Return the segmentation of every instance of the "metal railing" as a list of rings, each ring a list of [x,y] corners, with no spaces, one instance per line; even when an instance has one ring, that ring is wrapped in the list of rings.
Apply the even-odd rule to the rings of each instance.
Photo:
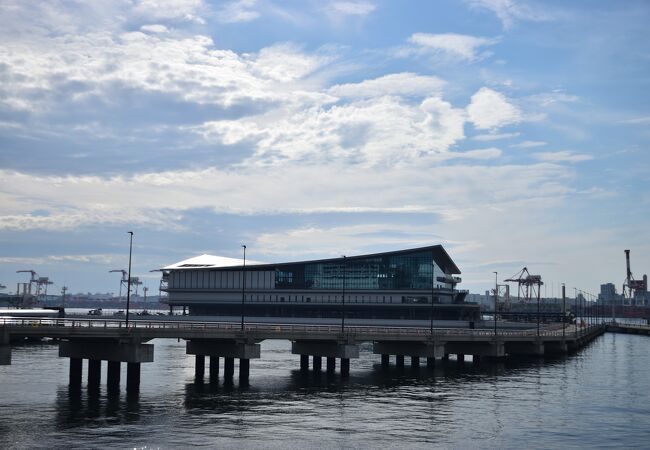
[[[147,329],[189,331],[197,330],[222,332],[241,332],[240,324],[231,322],[209,322],[145,320],[132,321],[127,326],[123,320],[92,318],[79,318],[69,319],[59,318],[3,317],[0,321],[1,326],[30,328],[41,327],[66,327],[76,329],[88,329],[92,328],[130,331]],[[440,337],[448,336],[487,337],[495,337],[494,329],[438,328],[434,328],[433,332],[427,327],[369,326],[356,326],[345,327],[345,335],[384,335],[425,337],[429,336]],[[325,325],[270,323],[247,323],[244,328],[244,332],[266,333],[270,335],[294,333],[315,333],[337,335],[341,335],[341,328],[337,325]],[[600,325],[594,325],[576,328],[575,324],[566,328],[564,332],[561,325],[554,324],[539,332],[539,337],[561,337],[564,333],[567,339],[583,336],[601,327]],[[537,337],[537,330],[532,328],[524,330],[498,330],[496,337]]]

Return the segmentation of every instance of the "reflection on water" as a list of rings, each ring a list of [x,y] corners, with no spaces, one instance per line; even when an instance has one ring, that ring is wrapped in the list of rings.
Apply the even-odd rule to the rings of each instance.
[[[265,448],[421,446],[425,443],[440,447],[580,447],[606,445],[645,447],[650,437],[646,421],[650,410],[650,396],[647,391],[648,337],[606,334],[576,355],[551,359],[517,359],[498,363],[438,361],[434,367],[411,368],[407,360],[404,368],[382,367],[369,346],[362,347],[360,359],[352,361],[350,377],[343,378],[337,373],[300,371],[298,357],[290,354],[289,342],[263,342],[262,359],[251,362],[250,384],[242,385],[237,379],[224,381],[222,372],[217,380],[194,378],[193,358],[185,355],[183,342],[156,340],[155,363],[143,365],[140,395],[126,395],[124,381],[120,391],[107,392],[104,373],[100,389],[88,389],[86,382],[78,389],[67,387],[68,360],[57,357],[56,345],[14,347],[14,365],[0,367],[2,406],[0,413],[0,447],[113,446],[181,447],[195,444],[213,447],[258,447]]]

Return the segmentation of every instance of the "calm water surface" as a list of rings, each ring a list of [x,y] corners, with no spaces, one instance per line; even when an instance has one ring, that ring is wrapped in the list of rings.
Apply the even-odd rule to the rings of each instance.
[[[125,370],[121,394],[108,396],[104,384],[98,394],[89,393],[84,383],[80,392],[69,391],[67,384],[68,360],[57,356],[57,345],[27,345],[14,347],[12,366],[0,366],[0,448],[54,448],[97,447],[180,448],[192,445],[215,448],[473,448],[650,448],[650,337],[606,334],[577,354],[563,359],[510,361],[503,364],[439,363],[434,370],[409,368],[382,370],[370,346],[363,346],[360,360],[351,360],[351,374],[348,380],[298,371],[298,356],[290,354],[290,342],[272,341],[262,343],[262,359],[251,361],[250,386],[226,385],[221,378],[216,384],[194,382],[194,358],[185,354],[185,343],[172,340],[155,340],[155,363],[143,364],[141,392],[136,398],[128,398],[124,392]],[[103,364],[102,383],[107,375]]]

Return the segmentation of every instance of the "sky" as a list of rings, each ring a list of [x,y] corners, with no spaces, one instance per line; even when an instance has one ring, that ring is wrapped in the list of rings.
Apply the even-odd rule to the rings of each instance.
[[[480,293],[509,276],[526,266],[546,282],[543,294],[558,295],[560,282],[596,294],[602,282],[615,282],[619,291],[625,276],[624,249],[631,249],[632,269],[637,278],[650,271],[650,3],[643,0],[598,1],[458,0],[415,1],[143,0],[1,0],[0,5],[0,282],[8,293],[29,276],[15,271],[29,269],[53,280],[52,293],[67,285],[71,292],[118,292],[119,274],[107,272],[128,267],[129,231],[133,231],[133,272],[155,291],[160,274],[150,271],[202,253],[240,258],[244,243],[250,260],[277,262],[354,255],[442,243],[462,271],[462,288]]]

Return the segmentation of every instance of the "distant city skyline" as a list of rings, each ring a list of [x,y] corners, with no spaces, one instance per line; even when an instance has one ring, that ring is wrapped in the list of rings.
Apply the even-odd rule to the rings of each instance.
[[[561,283],[598,295],[601,283],[613,282],[619,292],[625,276],[624,249],[631,249],[632,271],[637,279],[650,272],[650,29],[650,3],[641,0],[572,2],[519,0],[361,1],[186,0],[76,1],[7,0],[0,5],[0,284],[9,292],[29,276],[15,271],[31,269],[52,279],[51,294],[68,285],[70,292],[116,292],[119,275],[108,271],[128,267],[128,231],[134,231],[133,274],[156,291],[160,273],[151,271],[202,253],[241,258],[241,244],[247,244],[247,259],[269,262],[328,258],[442,243],[462,271],[460,288],[479,294],[494,286],[494,270],[500,282],[526,266],[556,291]]]

